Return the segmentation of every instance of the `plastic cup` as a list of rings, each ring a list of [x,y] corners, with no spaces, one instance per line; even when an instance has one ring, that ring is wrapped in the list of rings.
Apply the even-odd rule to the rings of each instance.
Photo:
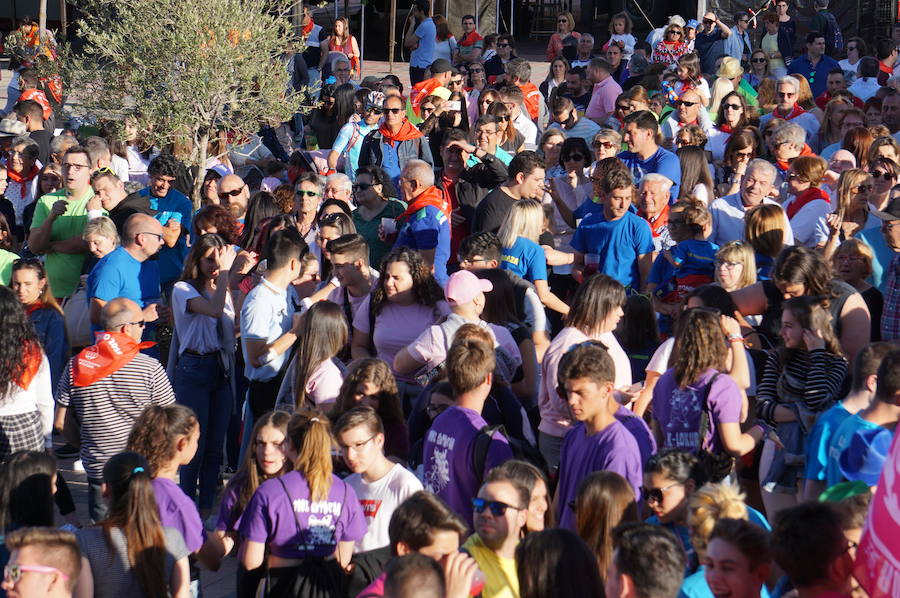
[[[381,224],[382,228],[385,235],[389,235],[393,234],[397,232],[397,227],[396,220],[392,218],[381,218]]]

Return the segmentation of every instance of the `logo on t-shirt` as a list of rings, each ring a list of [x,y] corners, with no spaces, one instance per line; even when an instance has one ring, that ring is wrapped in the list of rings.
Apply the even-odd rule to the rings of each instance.
[[[371,519],[375,518],[382,504],[383,500],[367,499],[362,499],[359,501],[362,508],[364,514],[366,518]]]
[[[699,402],[694,393],[690,388],[681,389],[676,387],[672,392],[671,396],[670,419],[665,429],[666,440],[665,445],[685,449],[695,449],[699,444]]]
[[[450,475],[449,452],[453,449],[455,442],[455,438],[449,436],[432,430],[428,433],[428,440],[435,445],[430,460],[426,465],[425,485],[427,490],[436,494],[440,493],[450,482]]]

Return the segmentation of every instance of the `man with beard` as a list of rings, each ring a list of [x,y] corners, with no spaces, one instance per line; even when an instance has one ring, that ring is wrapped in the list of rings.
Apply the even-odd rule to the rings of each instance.
[[[221,178],[218,183],[218,195],[221,204],[229,210],[231,214],[237,221],[242,229],[247,211],[250,193],[248,185],[238,176],[234,174],[228,174]]]

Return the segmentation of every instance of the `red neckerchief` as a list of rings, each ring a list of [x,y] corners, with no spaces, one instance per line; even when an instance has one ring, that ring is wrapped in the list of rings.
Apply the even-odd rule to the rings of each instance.
[[[777,106],[773,111],[773,116],[776,118],[780,118],[788,121],[801,115],[807,112],[797,104],[795,103],[788,115],[782,116]]]
[[[7,176],[12,181],[20,184],[20,198],[25,199],[28,183],[38,175],[39,169],[35,164],[29,173],[24,176],[14,172],[11,169],[7,170]]]
[[[667,226],[669,206],[667,203],[652,222],[646,213],[641,210],[638,211],[638,215],[647,221],[651,228],[652,233],[652,237],[656,238],[662,233],[663,229]]]
[[[821,199],[830,204],[830,199],[827,193],[818,187],[813,187],[800,193],[785,209],[788,220],[792,219],[805,205],[813,201]]]
[[[38,345],[31,343],[24,353],[23,358],[25,367],[16,382],[17,385],[24,390],[28,390],[29,386],[36,376],[42,361],[42,354]]]
[[[24,307],[27,315],[31,316],[30,315],[37,310],[45,308],[47,306],[42,302],[36,301],[31,304]]]
[[[698,125],[698,121],[696,118],[695,120],[689,123],[684,123],[680,121],[679,122],[679,126],[682,128],[689,125]]]
[[[315,24],[312,18],[309,18],[307,24],[303,26],[302,33],[302,37],[307,38],[314,28]]]
[[[449,204],[441,190],[432,185],[421,194],[413,200],[402,214],[395,219],[401,223],[407,220],[414,214],[427,206],[432,206],[440,210],[449,220],[451,215],[451,209]]]
[[[72,366],[72,371],[74,386],[79,387],[85,387],[116,372],[131,361],[141,349],[148,348],[156,344],[152,342],[143,342],[139,343],[126,334],[119,332],[101,332],[96,335],[96,344],[86,348],[79,353]]]
[[[417,138],[422,137],[422,133],[407,120],[404,120],[399,131],[395,133],[388,128],[386,124],[382,123],[379,128],[379,131],[382,135],[385,141],[393,148],[395,142],[400,142]]]
[[[882,61],[879,61],[879,69],[880,71],[885,73],[892,74],[893,72],[893,68],[884,64]]]
[[[730,134],[734,131],[732,127],[726,123],[725,123],[718,127],[718,128],[721,132]]]

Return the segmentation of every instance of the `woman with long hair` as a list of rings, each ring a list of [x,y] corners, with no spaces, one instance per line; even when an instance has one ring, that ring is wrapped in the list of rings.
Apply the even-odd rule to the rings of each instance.
[[[440,321],[449,311],[441,290],[424,260],[418,252],[405,248],[399,248],[390,252],[382,261],[378,283],[369,298],[360,307],[354,319],[351,352],[354,359],[376,356],[389,364],[393,364],[395,355],[408,345],[430,326]],[[396,376],[401,396],[416,394],[420,389],[412,377],[406,376]]]
[[[241,235],[236,244],[243,249],[260,255],[264,254],[265,242],[267,240],[263,238],[264,224],[270,219],[282,214],[277,202],[271,192],[259,191],[251,196],[248,206]]]
[[[600,569],[589,548],[571,531],[557,528],[531,534],[518,544],[515,551],[515,560],[519,590],[518,595],[522,598],[543,598],[547,596],[579,596],[583,598],[601,598],[605,596]]]
[[[180,472],[180,486],[188,496],[195,496],[199,487],[199,507],[204,520],[210,513],[214,504],[219,471],[223,458],[226,432],[236,398],[235,361],[236,310],[231,288],[230,270],[235,260],[234,248],[216,234],[205,234],[195,240],[187,257],[180,280],[173,287],[171,302],[177,340],[170,352],[170,368],[173,388],[178,402],[191,408],[197,415],[201,430],[197,454]]]
[[[577,289],[572,299],[570,309],[564,320],[564,327],[552,341],[541,362],[541,381],[538,400],[541,419],[539,430],[539,447],[552,471],[558,467],[560,451],[564,434],[573,424],[567,402],[560,396],[557,386],[557,371],[563,355],[574,345],[590,340],[599,341],[606,346],[615,365],[615,386],[618,391],[626,390],[631,386],[633,379],[628,357],[617,341],[613,333],[623,313],[622,307],[625,302],[625,291],[621,283],[603,273],[587,278]]]
[[[880,157],[870,159],[867,167],[873,181],[873,188],[870,197],[869,202],[871,206],[878,210],[885,210],[887,206],[891,190],[900,180],[900,164],[892,159],[879,156]]]
[[[10,287],[23,307],[35,331],[49,362],[52,390],[55,394],[59,380],[67,362],[69,351],[67,334],[63,312],[53,295],[45,269],[42,263],[37,258],[21,258],[13,262],[10,283]]]
[[[54,420],[54,411],[50,364],[24,308],[11,289],[0,286],[0,461],[20,450],[41,450],[52,446],[51,436]]]
[[[706,152],[701,146],[690,145],[679,148],[676,152],[681,166],[681,183],[679,200],[693,198],[708,206],[715,199],[713,181],[710,172]]]
[[[321,58],[318,71],[322,72],[330,53],[335,52],[343,53],[349,59],[351,68],[350,79],[358,79],[360,76],[360,51],[358,43],[356,39],[350,32],[349,18],[342,16],[335,20],[332,34],[328,38],[325,44],[325,49],[321,53]]]
[[[207,205],[198,210],[192,219],[192,238],[198,238],[206,234],[217,234],[228,245],[237,245],[240,225],[227,208],[220,205]]]
[[[860,153],[854,150],[863,147],[863,155],[872,143],[872,139],[865,126],[865,114],[862,110],[851,105],[843,109],[839,109],[836,124],[832,129],[836,138],[834,142],[822,148],[819,153],[824,159],[831,159],[834,153],[839,149],[846,149],[856,156]],[[859,128],[867,133],[870,138],[862,147],[858,141],[854,144],[848,136],[852,132]],[[865,167],[860,165],[859,159],[857,159],[857,167]]]
[[[245,569],[252,570],[267,563],[266,597],[289,596],[339,598],[346,594],[346,574],[343,569],[348,566],[355,542],[361,539],[367,532],[366,520],[354,490],[333,473],[332,454],[333,441],[328,418],[318,411],[303,411],[294,414],[289,421],[284,446],[285,454],[293,465],[293,471],[262,483],[252,497],[241,519],[240,531],[245,540],[240,548],[238,557]]]
[[[592,196],[592,184],[590,178],[586,173],[592,162],[592,155],[584,139],[580,137],[571,137],[563,141],[558,157],[558,168],[561,173],[550,178],[548,170],[549,183],[546,193],[553,202],[554,212],[551,221],[551,230],[554,236],[555,247],[567,247],[574,234],[574,220],[572,213]],[[559,267],[558,273],[567,275],[568,271]],[[544,161],[549,166],[550,162]]]
[[[134,452],[122,452],[109,459],[103,469],[103,485],[109,506],[108,516],[96,526],[79,530],[77,534],[83,558],[91,566],[83,567],[77,583],[75,595],[79,598],[97,597],[110,598],[129,596],[188,598],[191,594],[188,558],[189,550],[177,529],[163,526],[158,513],[149,464],[143,456]]]
[[[836,96],[829,100],[825,107],[824,114],[818,133],[814,139],[810,141],[811,148],[816,152],[821,152],[826,148],[836,143],[840,142],[843,137],[841,129],[841,121],[846,113],[854,106],[848,97],[840,96]]]
[[[614,552],[612,530],[621,523],[641,521],[635,499],[635,492],[627,480],[617,473],[610,471],[597,471],[587,476],[580,482],[575,501],[575,531],[593,552],[604,580]]]
[[[406,461],[409,454],[409,437],[407,425],[403,412],[396,380],[388,364],[378,358],[364,358],[353,361],[348,368],[330,416],[332,421],[336,421],[344,413],[357,406],[368,406],[373,408],[381,419],[385,430],[385,454]]]
[[[500,101],[498,95],[498,100],[493,102],[487,109],[487,113],[496,116],[500,122],[501,141],[500,146],[509,153],[513,155],[524,150],[524,135],[515,128],[510,111],[504,103]]]
[[[565,84],[565,78],[569,68],[569,63],[567,59],[562,56],[556,56],[551,62],[546,79],[540,84],[539,89],[545,100],[549,102],[552,92],[557,88]]]
[[[341,211],[329,213],[317,218],[316,231],[316,244],[319,248],[321,257],[320,264],[320,279],[325,280],[331,279],[333,268],[326,249],[328,242],[344,235],[355,234],[357,230],[352,217]],[[346,205],[340,200],[334,200],[341,206]]]
[[[493,103],[500,102],[500,96],[498,91],[492,87],[484,87],[478,95],[477,105],[478,107],[477,116],[481,116],[488,113],[488,109]]]
[[[283,411],[272,411],[265,414],[255,422],[250,438],[250,443],[241,466],[225,487],[220,504],[214,533],[222,540],[225,554],[230,554],[235,544],[239,544],[241,540],[238,530],[240,520],[251,498],[259,486],[265,481],[285,474],[292,470],[292,464],[285,455],[284,446],[290,414]],[[253,595],[265,572],[260,569],[251,573],[239,565],[237,577],[237,596]]]
[[[881,221],[869,211],[869,194],[873,188],[872,176],[866,170],[853,168],[843,171],[838,178],[836,204],[834,215],[828,218],[830,233],[828,240],[824,247],[823,254],[826,259],[830,259],[839,245],[855,236],[864,229],[880,227]]]
[[[710,151],[714,162],[723,160],[726,146],[733,133],[751,125],[755,118],[755,114],[747,103],[743,95],[735,91],[730,91],[721,99],[715,121],[715,131],[710,134],[706,149]]]
[[[434,23],[436,31],[435,51],[433,55],[434,59],[443,58],[452,64],[452,57],[457,51],[458,45],[457,41],[452,32],[446,18],[443,15],[435,14],[432,19]]]
[[[304,315],[298,334],[298,342],[293,359],[286,372],[276,399],[276,407],[290,411],[312,408],[324,409],[336,401],[343,381],[344,367],[337,357],[348,341],[347,321],[342,308],[331,301],[321,301],[312,305]]]
[[[751,85],[754,89],[758,89],[761,82],[772,77],[770,73],[768,56],[766,51],[761,49],[757,49],[752,52],[749,60],[750,68],[744,75],[744,80]]]
[[[56,458],[44,451],[25,450],[14,453],[7,458],[0,468],[0,535],[22,527],[54,526],[54,497],[56,493],[58,476]]]
[[[547,61],[551,62],[551,71],[553,61],[562,56],[563,42],[566,38],[571,37],[578,39],[581,34],[575,30],[575,19],[571,12],[563,11],[558,14],[556,21],[557,25],[557,29],[550,37],[546,50]]]
[[[716,197],[723,197],[737,193],[740,188],[740,182],[751,160],[760,156],[761,152],[761,143],[758,131],[751,127],[746,127],[737,130],[730,134],[723,150],[721,160],[716,164],[715,173]],[[714,141],[719,137],[713,137]]]
[[[828,263],[817,251],[803,247],[794,246],[784,249],[778,256],[771,271],[771,280],[764,280],[736,291],[732,295],[742,315],[763,315],[758,331],[772,340],[779,338],[780,322],[783,301],[792,297],[808,296],[826,298],[831,316],[831,324],[840,342],[843,353],[849,361],[854,359],[857,352],[868,343],[871,318],[863,298],[854,288],[834,276]]]

